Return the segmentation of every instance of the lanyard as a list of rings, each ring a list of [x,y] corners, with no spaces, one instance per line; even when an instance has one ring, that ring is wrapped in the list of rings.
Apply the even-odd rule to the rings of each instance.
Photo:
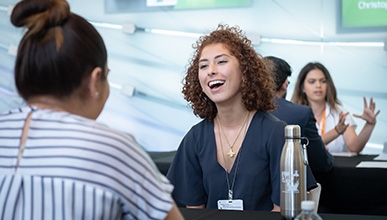
[[[228,199],[231,200],[233,199],[233,190],[235,183],[237,171],[238,171],[239,163],[242,151],[242,145],[239,150],[239,152],[237,156],[236,167],[233,178],[233,180],[230,187],[229,175],[227,171],[227,168],[223,169],[225,170],[226,178],[228,189]],[[219,140],[221,145],[222,151],[223,160],[226,161],[224,155],[223,151],[223,147],[221,139],[220,125],[219,120],[217,120],[218,124],[218,126]],[[247,124],[245,124],[245,134],[246,136],[247,128]],[[232,167],[230,170],[230,174],[232,169]],[[243,141],[242,144],[243,146]]]
[[[233,199],[233,190],[235,182],[236,176],[238,169],[240,159],[241,155],[242,148],[240,148],[239,152],[237,157],[238,157],[235,171],[231,187],[230,186],[229,178],[228,175],[229,175],[226,169],[225,170],[226,178],[228,189],[228,199],[231,200]]]
[[[324,107],[323,113],[321,121],[322,125],[321,126],[321,135],[323,135],[325,130],[326,118],[326,107]]]

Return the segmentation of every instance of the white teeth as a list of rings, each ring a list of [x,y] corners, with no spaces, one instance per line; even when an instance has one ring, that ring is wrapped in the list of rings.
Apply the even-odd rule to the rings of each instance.
[[[212,87],[217,84],[224,84],[225,81],[220,80],[217,80],[209,82],[208,86],[209,85],[211,87]]]

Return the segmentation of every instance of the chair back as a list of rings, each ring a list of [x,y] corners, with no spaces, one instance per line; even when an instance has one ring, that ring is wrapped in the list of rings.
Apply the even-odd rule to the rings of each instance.
[[[307,192],[307,199],[310,200],[314,201],[315,203],[315,208],[314,210],[317,214],[318,210],[319,203],[321,191],[321,184],[317,183],[317,187]]]

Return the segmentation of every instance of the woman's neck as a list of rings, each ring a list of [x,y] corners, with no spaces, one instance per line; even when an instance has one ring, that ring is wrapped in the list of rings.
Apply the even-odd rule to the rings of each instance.
[[[48,109],[56,111],[63,111],[72,113],[77,114],[77,106],[79,106],[74,100],[69,98],[67,99],[59,99],[55,97],[51,96],[35,96],[37,97],[32,97],[27,100],[27,105],[32,105],[42,109]]]
[[[310,102],[309,100],[310,106],[312,109],[317,122],[319,123],[320,122],[325,110],[326,104],[326,102],[325,101],[319,102]]]
[[[236,127],[240,127],[246,117],[246,114],[247,116],[249,112],[242,103],[240,106],[229,106],[225,108],[222,108],[218,106],[218,112],[216,117],[221,121],[223,127],[230,128]],[[255,112],[250,112],[250,116],[254,114]]]

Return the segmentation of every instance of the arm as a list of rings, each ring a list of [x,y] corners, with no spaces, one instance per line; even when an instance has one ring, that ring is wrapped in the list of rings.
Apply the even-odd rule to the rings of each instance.
[[[267,147],[269,151],[270,157],[270,177],[271,181],[272,189],[271,201],[273,202],[273,207],[272,212],[276,212],[280,210],[281,199],[281,180],[280,176],[281,176],[280,172],[281,156],[285,140],[286,139],[278,137],[285,137],[285,127],[287,124],[283,121],[276,123],[271,130],[272,130],[268,138],[269,143]]]
[[[166,220],[182,220],[184,219],[182,215],[177,207],[175,203],[174,203],[172,208],[169,212],[165,219]]]
[[[350,124],[345,124],[345,119],[349,113],[347,111],[346,113],[340,112],[339,121],[337,125],[332,129],[325,133],[321,136],[324,143],[326,145],[328,144],[335,139],[345,132],[349,125]]]
[[[194,133],[194,128],[191,129],[184,137],[181,142],[167,173],[167,177],[174,186],[174,189],[172,194],[174,199],[179,203],[185,205],[192,205],[194,206],[204,204],[206,203],[206,197],[204,188],[203,183],[203,174],[195,151],[200,144],[197,143],[197,139]]]
[[[371,135],[376,123],[376,116],[380,113],[379,109],[375,114],[375,103],[371,97],[370,102],[370,106],[367,105],[367,101],[365,97],[364,98],[364,111],[362,115],[360,115],[354,114],[354,117],[360,118],[366,121],[365,126],[364,124],[363,128],[359,134],[357,135],[355,131],[355,128],[351,126],[351,127],[344,132],[343,137],[345,141],[347,146],[351,152],[354,152],[359,153],[363,150]]]
[[[280,206],[279,206],[275,204],[273,204],[273,207],[272,212],[280,212]]]
[[[193,206],[188,206],[187,204],[186,208],[199,209],[204,209],[205,208],[205,204],[201,204],[203,205]]]
[[[309,108],[308,117],[305,117],[304,125],[302,129],[302,133],[304,137],[308,138],[309,144],[307,147],[307,152],[309,163],[309,165],[313,172],[326,172],[330,170],[333,166],[333,156],[327,151],[324,143],[321,137],[318,132],[316,125],[316,120],[313,113],[312,109]]]

